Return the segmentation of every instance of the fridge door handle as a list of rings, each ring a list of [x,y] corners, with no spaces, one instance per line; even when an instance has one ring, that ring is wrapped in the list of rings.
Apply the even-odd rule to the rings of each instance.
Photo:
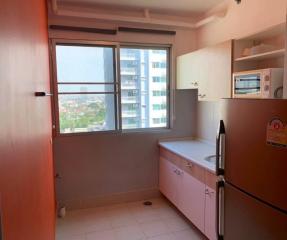
[[[223,240],[224,238],[224,180],[220,180],[217,182],[217,186],[216,202],[216,225],[217,239],[219,240]]]
[[[225,151],[225,128],[223,120],[220,120],[220,121],[216,138],[216,172],[217,176],[224,175],[224,169]]]

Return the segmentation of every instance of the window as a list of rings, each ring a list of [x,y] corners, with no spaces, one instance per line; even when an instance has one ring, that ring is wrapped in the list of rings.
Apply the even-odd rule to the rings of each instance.
[[[166,122],[167,119],[164,117],[160,117],[162,118],[153,118],[153,123],[156,125],[162,124]]]
[[[115,100],[116,94],[115,90],[114,55],[115,50],[113,47],[93,46],[88,45],[82,46],[78,45],[65,45],[57,44],[56,49],[57,77],[58,100],[59,120],[59,127],[60,133],[70,133],[98,131],[116,130],[116,111]]]
[[[154,76],[153,78],[153,82],[156,83],[166,83],[166,77],[164,77]]]
[[[167,68],[168,62],[168,49],[159,49],[137,48],[122,47],[120,50],[120,64],[121,68],[125,67],[129,61],[133,61],[133,63],[137,63],[134,67],[136,70],[134,76],[134,91],[137,92],[132,100],[127,93],[132,90],[123,89],[130,77],[130,73],[128,74],[121,70],[121,85],[122,121],[122,129],[131,129],[130,125],[126,125],[124,119],[126,118],[130,118],[131,116],[127,114],[125,106],[130,104],[139,103],[133,118],[137,120],[133,128],[143,128],[164,127],[168,127],[168,120],[167,122],[168,113],[167,108],[155,107],[152,106],[159,103],[166,107],[168,100],[168,83],[169,69]],[[160,68],[160,74],[159,81],[163,83],[159,91],[157,86],[154,86],[156,69],[154,68]],[[159,124],[154,122],[153,119],[158,113],[158,111],[162,114],[165,121],[162,120]],[[128,52],[137,58],[137,61],[127,59],[121,56],[126,56]],[[155,61],[158,59],[162,60],[159,62]]]
[[[156,97],[164,96],[165,98],[166,94],[166,90],[156,90],[152,91],[153,96]]]
[[[169,48],[160,47],[158,48],[124,46],[119,48],[115,45],[96,45],[89,43],[80,44],[76,43],[64,43],[55,43],[55,65],[56,69],[55,84],[56,127],[59,134],[90,132],[132,129],[159,128],[169,128]],[[120,65],[119,76],[117,76],[115,66]],[[117,64],[116,51],[119,53],[119,64]]]
[[[165,110],[166,108],[166,104],[165,103],[163,104],[153,104],[153,110],[156,110],[154,111],[159,110]]]
[[[152,67],[155,68],[166,68],[166,62],[164,61],[162,62],[152,62]]]

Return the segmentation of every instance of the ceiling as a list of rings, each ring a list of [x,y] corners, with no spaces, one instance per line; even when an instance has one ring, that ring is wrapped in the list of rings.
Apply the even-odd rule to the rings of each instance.
[[[88,4],[99,4],[109,6],[114,5],[112,6],[126,7],[147,8],[151,10],[158,10],[175,11],[179,12],[180,11],[184,12],[197,13],[202,13],[207,11],[216,5],[224,1],[225,0],[58,0],[59,3],[65,3]]]

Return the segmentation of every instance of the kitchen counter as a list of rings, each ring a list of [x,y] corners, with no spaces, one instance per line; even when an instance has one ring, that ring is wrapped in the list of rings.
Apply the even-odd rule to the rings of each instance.
[[[164,148],[198,165],[199,165],[212,172],[215,173],[215,162],[210,162],[205,160],[206,157],[213,155],[215,155],[216,151],[216,149],[215,145],[203,141],[197,140],[188,140],[184,139],[186,140],[176,140],[168,141],[170,140],[165,141],[165,140],[159,142],[159,145]]]

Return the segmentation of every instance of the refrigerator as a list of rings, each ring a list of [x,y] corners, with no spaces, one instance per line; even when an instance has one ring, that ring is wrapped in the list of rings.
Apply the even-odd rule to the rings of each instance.
[[[219,125],[216,142],[216,171],[220,179],[217,184],[217,231],[218,239],[231,240],[287,240],[287,121],[287,100],[223,99],[221,103],[222,119]]]

